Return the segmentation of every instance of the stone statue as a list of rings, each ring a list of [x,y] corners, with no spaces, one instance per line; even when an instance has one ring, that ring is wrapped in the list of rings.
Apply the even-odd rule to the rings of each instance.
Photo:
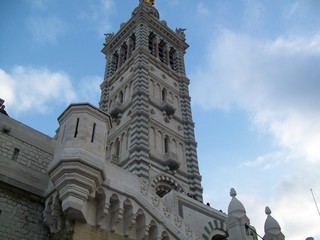
[[[105,35],[105,42],[106,44],[109,40],[110,42],[110,40],[114,35],[113,31],[112,33],[103,34]]]
[[[176,28],[176,32],[178,35],[179,36],[185,40],[185,36],[186,36],[184,32],[185,32],[186,29],[178,28]]]
[[[150,4],[154,5],[154,0],[142,0],[142,2],[150,3]]]

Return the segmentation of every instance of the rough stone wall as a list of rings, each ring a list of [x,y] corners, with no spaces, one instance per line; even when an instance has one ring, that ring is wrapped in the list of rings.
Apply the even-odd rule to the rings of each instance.
[[[106,231],[100,228],[95,227],[90,225],[77,222],[74,227],[74,231],[73,240],[130,240],[134,239],[129,236],[127,237],[122,236],[114,232]]]
[[[0,239],[13,240],[46,240],[50,238],[49,230],[44,226],[43,222],[42,211],[44,210],[44,206],[41,202],[40,198],[18,189],[1,182],[0,185]]]
[[[52,156],[51,154],[40,149],[25,142],[10,135],[0,132],[0,156],[10,159],[12,159],[13,154],[16,147],[19,151],[16,161],[21,164],[43,173],[46,173],[48,164],[52,160]]]

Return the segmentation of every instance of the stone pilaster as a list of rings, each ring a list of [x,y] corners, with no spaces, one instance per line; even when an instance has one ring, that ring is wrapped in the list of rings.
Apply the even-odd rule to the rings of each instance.
[[[194,124],[192,120],[191,109],[190,103],[191,99],[189,95],[188,88],[189,81],[187,78],[183,78],[183,79],[180,83],[180,89],[181,107],[183,122],[186,150],[186,159],[188,171],[188,177],[190,186],[191,194],[196,196],[197,200],[202,200],[201,174],[199,174],[199,170],[197,157],[197,153],[196,149],[197,145],[195,141],[194,128]]]

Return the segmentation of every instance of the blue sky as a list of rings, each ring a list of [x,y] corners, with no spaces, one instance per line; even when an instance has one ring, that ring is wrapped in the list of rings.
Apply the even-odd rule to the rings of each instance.
[[[237,190],[239,198],[246,208],[248,216],[260,235],[264,233],[263,226],[265,218],[264,207],[269,206],[287,238],[291,240],[305,239],[308,235],[320,239],[320,218],[310,192],[311,187],[320,205],[320,14],[320,1],[316,0],[254,0],[189,0],[157,0],[156,6],[160,13],[160,18],[166,21],[171,28],[181,27],[186,29],[187,41],[190,46],[186,55],[187,74],[191,81],[190,90],[197,142],[200,170],[203,177],[204,197],[213,207],[226,211],[230,200],[229,191],[232,186]],[[99,88],[104,72],[105,59],[101,51],[105,33],[118,31],[120,24],[130,18],[132,10],[138,5],[138,0],[83,0],[79,1],[51,0],[2,0],[0,4],[0,97],[6,99],[6,109],[10,116],[52,137],[58,125],[56,118],[72,102],[90,102],[98,106]]]

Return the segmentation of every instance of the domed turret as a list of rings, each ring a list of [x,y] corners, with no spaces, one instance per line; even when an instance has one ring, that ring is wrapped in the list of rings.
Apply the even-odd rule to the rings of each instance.
[[[265,209],[265,213],[268,215],[264,225],[265,233],[272,233],[276,234],[280,232],[281,232],[281,228],[279,224],[271,215],[271,211],[269,207],[266,207]]]
[[[232,198],[228,207],[228,217],[226,223],[228,231],[229,236],[228,240],[247,240],[252,239],[252,236],[256,236],[254,227],[250,225],[250,219],[247,217],[245,208],[244,206],[236,197],[237,194],[234,188],[231,188],[230,193],[230,195]]]
[[[286,237],[282,234],[280,225],[279,224],[271,215],[271,211],[269,207],[267,207],[265,208],[265,212],[267,215],[267,219],[266,219],[264,227],[265,233],[264,239],[269,240],[274,239],[275,236],[277,238],[275,239],[284,240],[285,238]]]
[[[246,213],[246,211],[243,205],[236,197],[237,194],[234,188],[231,188],[230,193],[230,197],[231,195],[232,199],[228,207],[228,215],[237,217],[241,217],[245,215]]]

